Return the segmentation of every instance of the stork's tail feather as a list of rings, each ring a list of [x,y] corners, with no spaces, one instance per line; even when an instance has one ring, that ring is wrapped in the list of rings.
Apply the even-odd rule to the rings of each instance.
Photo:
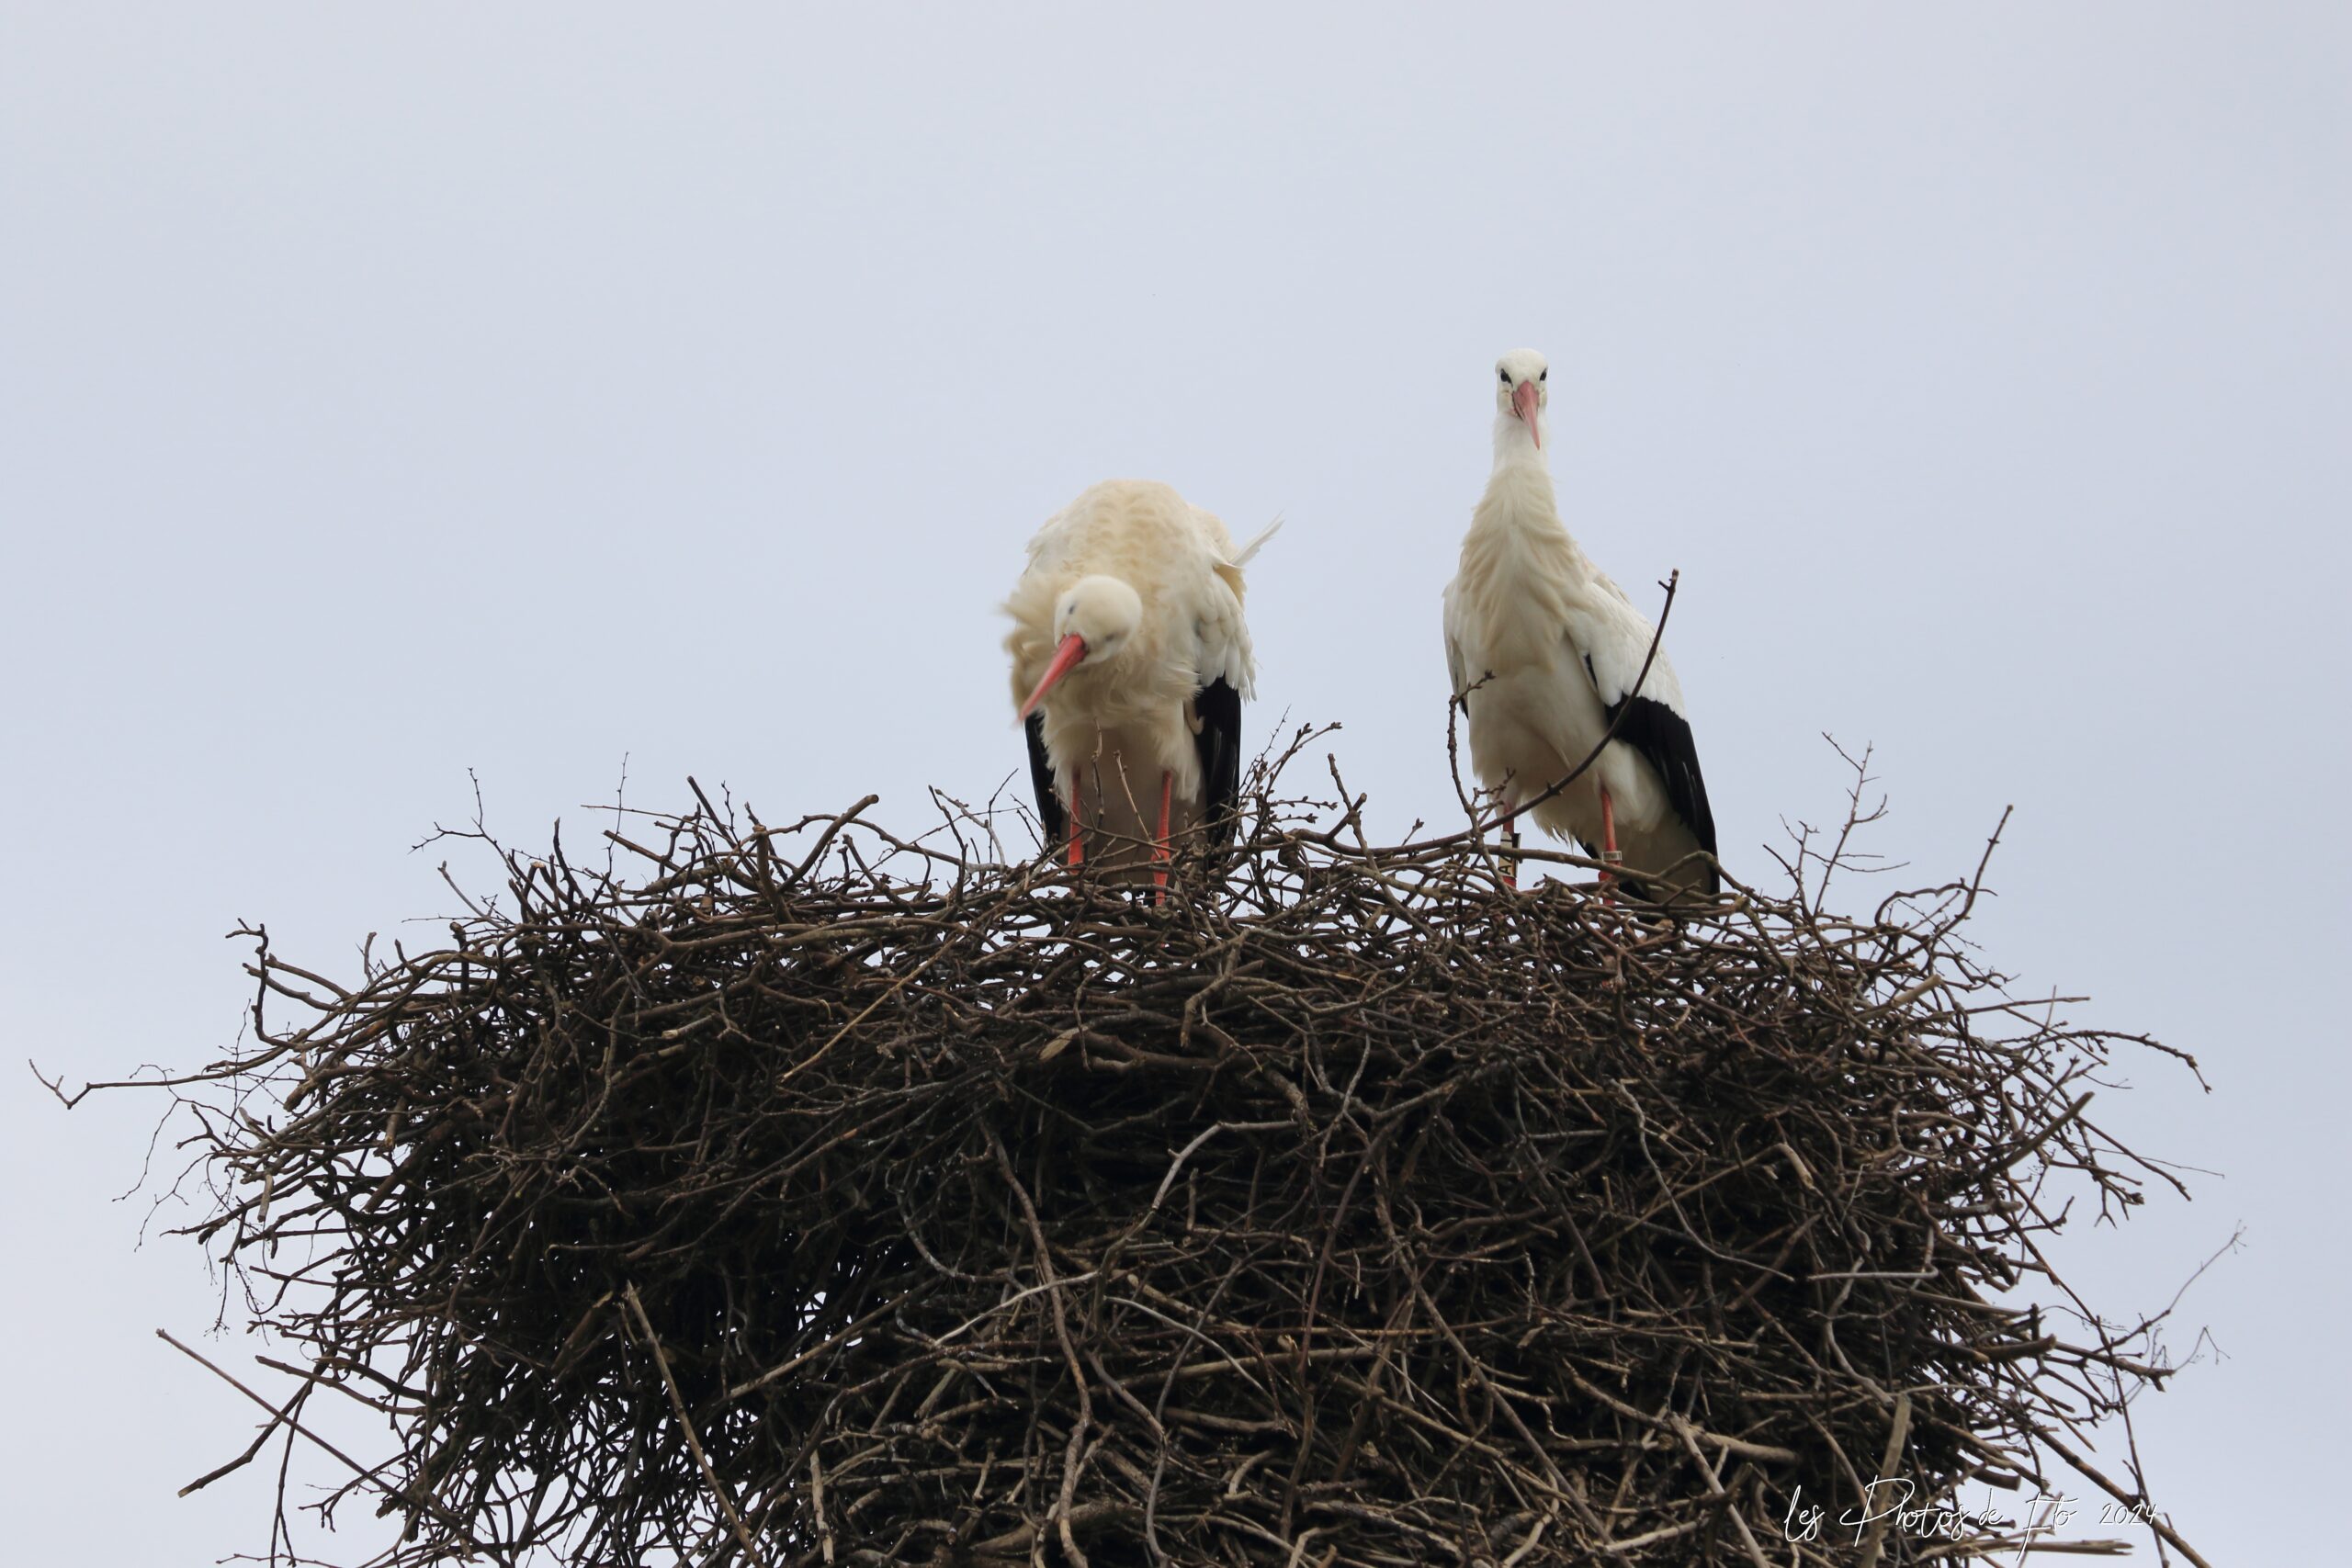
[[[1278,516],[1224,564],[1237,569],[1248,564],[1257,552],[1282,527],[1283,519]]]

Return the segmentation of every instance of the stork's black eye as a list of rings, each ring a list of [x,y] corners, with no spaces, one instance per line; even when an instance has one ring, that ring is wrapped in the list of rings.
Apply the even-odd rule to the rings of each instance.
[[[1503,384],[1509,385],[1510,378],[1507,369],[1498,367],[1498,377]]]
[[[1539,381],[1544,381],[1548,379],[1548,367],[1544,370],[1539,372]]]

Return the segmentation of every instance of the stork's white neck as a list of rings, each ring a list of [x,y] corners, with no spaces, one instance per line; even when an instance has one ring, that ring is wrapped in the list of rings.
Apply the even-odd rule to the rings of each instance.
[[[1540,407],[1535,413],[1535,419],[1544,437],[1544,446],[1539,447],[1531,426],[1508,412],[1498,413],[1495,423],[1493,440],[1496,468],[1499,470],[1508,464],[1532,464],[1548,470],[1547,451],[1551,436],[1547,416]]]
[[[1498,418],[1495,434],[1495,461],[1486,491],[1473,515],[1473,535],[1498,529],[1509,534],[1553,537],[1572,543],[1558,513],[1554,482],[1544,453],[1538,447],[1523,423],[1507,413]]]

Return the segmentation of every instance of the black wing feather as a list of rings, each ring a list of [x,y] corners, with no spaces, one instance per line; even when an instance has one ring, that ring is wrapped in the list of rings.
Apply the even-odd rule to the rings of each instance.
[[[1201,724],[1195,740],[1202,770],[1204,793],[1203,812],[1211,848],[1221,850],[1231,842],[1238,812],[1241,768],[1241,700],[1238,692],[1221,677],[1196,692],[1193,707]]]
[[[1669,804],[1710,856],[1717,852],[1716,833],[1689,721],[1666,704],[1636,694],[1607,706],[1607,716],[1616,726],[1612,738],[1632,747],[1650,762],[1665,785]],[[1710,865],[1705,875],[1705,891],[1712,895],[1720,890],[1716,870]]]
[[[1042,712],[1033,712],[1027,718],[1024,728],[1031,773],[1045,844],[1049,851],[1058,848],[1065,840],[1069,826],[1064,807],[1057,793],[1054,771],[1044,740],[1044,721]]]

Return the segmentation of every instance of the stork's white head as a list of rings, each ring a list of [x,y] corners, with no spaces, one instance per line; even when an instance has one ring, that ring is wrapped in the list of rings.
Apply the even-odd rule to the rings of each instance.
[[[1057,599],[1053,628],[1057,641],[1076,635],[1087,643],[1087,659],[1099,660],[1113,658],[1139,628],[1142,621],[1142,603],[1136,590],[1121,578],[1105,575],[1091,575],[1080,579]]]
[[[1095,667],[1116,658],[1142,624],[1142,601],[1133,586],[1115,577],[1092,574],[1080,579],[1057,598],[1052,625],[1057,649],[1045,673],[1019,713],[1023,720],[1042,702],[1049,691],[1082,661]]]
[[[1547,424],[1548,367],[1544,355],[1532,348],[1520,348],[1504,355],[1497,363],[1496,405],[1498,412],[1496,444],[1498,455],[1519,450],[1529,441],[1539,453],[1544,448]]]

